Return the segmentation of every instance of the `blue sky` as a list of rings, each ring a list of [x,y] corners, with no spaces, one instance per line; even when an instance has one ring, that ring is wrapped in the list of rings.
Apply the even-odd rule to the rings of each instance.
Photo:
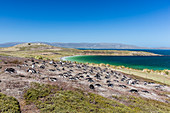
[[[156,47],[170,47],[170,0],[0,0],[0,43],[9,42],[33,42],[37,41],[46,42],[98,42],[119,43],[130,44],[139,46]]]

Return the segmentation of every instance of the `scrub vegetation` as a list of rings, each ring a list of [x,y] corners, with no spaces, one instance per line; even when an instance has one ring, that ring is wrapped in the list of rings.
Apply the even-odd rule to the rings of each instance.
[[[83,113],[133,113],[141,113],[160,112],[165,113],[169,111],[170,110],[170,106],[168,104],[152,100],[131,96],[115,96],[114,95],[112,99],[105,98],[96,94],[91,93],[82,91],[82,90],[77,89],[67,90],[63,88],[59,88],[58,86],[47,85],[35,83],[33,83],[31,87],[25,92],[24,97],[26,101],[27,104],[35,104],[38,109],[43,113],[48,113],[46,112],[55,113]]]
[[[122,101],[120,102],[125,103],[127,104],[128,102],[128,107],[136,109],[138,111],[140,111],[140,113],[152,113],[150,112],[155,113],[168,113],[170,110],[170,105],[168,103],[164,103],[159,101],[149,99],[138,97],[133,96],[129,95],[130,96],[114,96],[112,97],[118,101]]]
[[[0,93],[0,113],[20,113],[20,109],[19,102],[13,97],[6,96],[5,94]]]

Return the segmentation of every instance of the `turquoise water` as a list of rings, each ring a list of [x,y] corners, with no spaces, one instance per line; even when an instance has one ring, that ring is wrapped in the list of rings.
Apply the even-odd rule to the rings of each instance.
[[[75,61],[83,63],[89,62],[90,63],[96,63],[98,64],[101,63],[113,65],[120,66],[124,65],[123,66],[132,68],[137,69],[143,69],[148,68],[146,69],[160,70],[169,69],[170,71],[170,56],[97,56],[93,55],[95,56],[79,56],[67,57],[66,60],[73,61]]]

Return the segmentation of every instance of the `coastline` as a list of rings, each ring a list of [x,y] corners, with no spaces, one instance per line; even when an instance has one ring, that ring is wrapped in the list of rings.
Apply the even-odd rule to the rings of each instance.
[[[110,68],[118,71],[121,72],[128,74],[131,74],[135,76],[144,78],[153,80],[159,82],[164,83],[170,85],[169,80],[168,80],[170,76],[169,73],[167,76],[163,76],[166,74],[164,74],[164,70],[154,70],[147,68],[143,69],[143,70],[132,68],[126,67],[122,65],[119,66],[113,65],[108,64],[111,66],[109,66]],[[76,55],[72,56],[68,56],[62,57],[60,58],[64,61],[68,61],[75,62],[70,60],[65,59],[69,57],[82,56],[92,56],[90,55]],[[89,65],[97,66],[101,67],[99,66],[105,66],[101,63],[103,65],[101,65],[97,63],[89,63]],[[169,71],[170,72],[169,70],[166,71]],[[106,64],[105,65],[106,67]]]
[[[106,56],[121,57],[168,57],[166,56],[124,56],[110,55],[75,55],[71,56],[65,56],[60,58],[61,61],[71,61],[72,62],[77,60],[72,60],[66,58],[72,57],[83,56],[81,57],[92,56]],[[101,63],[94,63],[97,64],[104,64],[102,63],[107,64],[118,67],[122,66],[126,66],[124,67],[129,68],[137,70],[141,70],[145,69],[157,71],[155,70],[169,70],[168,68],[166,69],[167,68],[163,69],[164,68],[161,69],[161,66],[160,69],[153,68],[153,69],[148,67],[147,65],[145,68],[140,68],[142,69],[138,68],[140,69],[134,67],[130,67],[126,65],[121,64],[123,65],[112,64],[103,62],[99,62]],[[76,62],[80,62],[82,63],[84,62],[78,61]],[[91,63],[93,63],[92,61]]]
[[[147,57],[152,56],[170,56],[170,55],[163,55],[159,54],[149,55],[114,55],[100,54],[92,54],[88,55],[77,55],[69,56],[65,56],[60,58],[61,61],[68,61],[65,59],[69,57],[82,56],[149,56]]]
[[[61,57],[60,60],[62,61],[66,61],[66,59],[65,58],[70,56],[63,56],[65,57]]]
[[[68,61],[66,58],[78,56],[88,56],[86,55],[74,55],[72,56],[65,56],[60,58],[61,61]]]

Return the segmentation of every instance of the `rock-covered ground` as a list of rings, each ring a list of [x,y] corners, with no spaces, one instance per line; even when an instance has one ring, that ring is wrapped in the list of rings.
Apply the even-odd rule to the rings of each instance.
[[[139,97],[142,97],[159,101],[166,103],[169,103],[170,95],[170,87],[165,85],[161,85],[155,82],[149,82],[142,79],[136,79],[130,75],[115,71],[106,67],[97,67],[91,66],[84,64],[78,64],[69,62],[57,61],[48,61],[32,59],[28,58],[6,57],[0,56],[0,92],[5,94],[9,96],[12,96],[16,98],[20,101],[22,100],[25,89],[30,87],[31,82],[35,82],[39,83],[50,84],[65,85],[65,87],[72,87],[81,89],[86,91],[95,93],[107,98],[111,98],[114,96],[131,95]]]

